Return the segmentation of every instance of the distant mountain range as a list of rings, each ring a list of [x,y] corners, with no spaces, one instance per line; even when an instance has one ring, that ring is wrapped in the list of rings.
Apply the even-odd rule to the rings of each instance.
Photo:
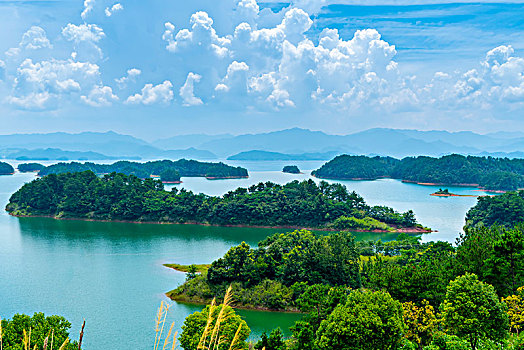
[[[255,150],[252,151],[242,152],[232,156],[228,157],[227,160],[261,161],[301,161],[324,160],[331,160],[340,153],[338,152],[310,153],[293,154],[289,154],[274,152]]]
[[[488,156],[519,158],[524,157],[524,132],[498,132],[484,135],[470,132],[426,131],[378,128],[346,135],[333,135],[318,131],[296,128],[265,133],[237,135],[224,134],[216,135],[196,134],[175,136],[150,142],[128,135],[124,135],[113,132],[85,132],[76,134],[66,133],[0,135],[0,157],[8,159],[20,158],[26,160],[40,159],[59,160],[66,159],[93,160],[121,158],[126,159],[174,159],[187,158],[205,160],[229,158],[231,160],[327,160],[339,154],[383,155],[400,158],[419,155],[438,156],[453,153]]]
[[[0,157],[7,159],[14,159],[21,158],[25,160],[96,160],[119,159],[178,159],[182,158],[206,160],[218,159],[216,155],[212,152],[187,146],[182,149],[164,149],[156,147],[145,141],[128,135],[124,135],[113,132],[100,133],[94,132],[86,132],[75,134],[59,132],[44,134],[22,134],[0,135]]]

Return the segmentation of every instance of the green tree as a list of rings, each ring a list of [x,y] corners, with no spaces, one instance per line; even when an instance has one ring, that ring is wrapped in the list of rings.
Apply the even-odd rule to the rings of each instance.
[[[321,324],[317,332],[316,343],[319,349],[360,350],[395,349],[400,345],[404,328],[402,317],[403,313],[401,304],[393,299],[387,292],[380,291],[376,292],[365,292],[355,291],[348,296],[347,302],[336,307],[334,311]]]
[[[259,350],[286,350],[287,348],[284,340],[284,336],[280,328],[277,328],[270,332],[269,338],[265,332],[262,335],[260,340],[255,344],[254,349]]]
[[[407,302],[402,304],[404,313],[403,316],[404,322],[406,326],[405,337],[409,340],[417,344],[419,349],[421,349],[430,343],[437,330],[437,318],[435,314],[433,306],[431,306],[427,300],[423,300],[420,306],[418,306],[412,302]]]
[[[468,273],[457,278],[449,284],[445,299],[441,306],[443,325],[446,330],[450,333],[466,339],[470,344],[472,349],[476,350],[481,340],[501,340],[505,338],[508,332],[508,318],[506,314],[504,304],[500,302],[493,286],[480,281],[476,275]]]
[[[193,279],[197,277],[197,267],[193,264],[192,264],[188,267],[188,271],[186,274],[186,281],[192,280]]]
[[[507,305],[507,311],[509,322],[511,332],[515,332],[518,336],[520,331],[524,324],[524,286],[518,288],[516,295],[511,295],[501,300]]]
[[[179,338],[180,344],[184,350],[196,350],[207,349],[210,343],[220,343],[217,350],[229,350],[231,345],[233,348],[242,350],[249,348],[245,341],[249,335],[250,330],[245,321],[229,306],[211,304],[205,307],[202,311],[193,313],[186,318],[182,327],[182,333]]]
[[[53,339],[53,348],[58,349],[69,337],[69,331],[71,324],[64,317],[58,316],[46,316],[42,313],[36,313],[32,316],[17,313],[11,320],[7,319],[1,321],[2,329],[2,342],[3,350],[22,350],[22,346],[24,337],[24,332],[28,333],[31,332],[31,349],[34,345],[37,349],[42,349],[47,337],[48,348],[50,349],[51,339]],[[66,345],[65,350],[73,350],[78,348],[77,342],[71,342]]]

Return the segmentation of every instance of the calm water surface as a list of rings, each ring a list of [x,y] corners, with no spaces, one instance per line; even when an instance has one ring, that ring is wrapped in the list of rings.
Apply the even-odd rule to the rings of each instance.
[[[35,311],[63,315],[73,323],[73,338],[77,333],[82,319],[86,318],[85,350],[110,349],[149,349],[152,343],[155,312],[161,300],[167,301],[163,294],[184,282],[184,274],[162,267],[164,263],[173,262],[185,264],[209,262],[221,256],[232,246],[244,241],[253,245],[270,234],[283,230],[207,227],[188,225],[161,225],[64,221],[40,218],[14,218],[0,211],[0,317],[7,318],[18,312],[32,315]],[[350,190],[355,190],[365,198],[368,203],[388,205],[402,211],[413,209],[420,222],[439,231],[425,236],[425,240],[443,240],[454,241],[463,224],[466,211],[477,202],[475,198],[441,198],[429,196],[436,188],[401,183],[395,180],[380,180],[369,182],[342,181]],[[250,169],[250,179],[208,181],[202,178],[183,178],[184,183],[176,186],[213,195],[220,195],[235,188],[269,180],[279,183],[310,178],[310,170],[319,167],[323,162],[296,162],[305,174],[295,175],[280,173],[284,162],[235,162]],[[300,317],[294,314],[260,312],[239,310],[252,329],[253,338],[277,326],[286,329]],[[0,177],[0,206],[4,207],[10,195],[24,183],[35,178],[31,173]],[[170,320],[180,327],[188,314],[201,310],[200,306],[171,303]],[[359,234],[358,239],[390,239],[395,237],[387,234]],[[451,192],[463,194],[480,194],[472,189],[450,188]]]

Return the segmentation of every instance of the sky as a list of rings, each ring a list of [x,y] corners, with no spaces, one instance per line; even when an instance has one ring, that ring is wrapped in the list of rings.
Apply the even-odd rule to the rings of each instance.
[[[299,127],[340,135],[377,127],[480,132],[524,130],[524,1],[513,1],[379,0],[300,0],[288,2],[245,0],[53,0],[0,0],[0,134],[65,131],[70,132],[113,130],[150,140],[184,134],[255,133]]]

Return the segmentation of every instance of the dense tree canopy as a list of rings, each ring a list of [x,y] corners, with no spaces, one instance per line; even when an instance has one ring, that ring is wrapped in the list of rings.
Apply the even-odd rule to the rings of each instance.
[[[339,304],[334,310],[321,324],[317,332],[316,344],[319,349],[361,350],[392,349],[397,349],[401,342],[404,326],[402,317],[403,313],[401,304],[393,299],[387,292],[380,291],[374,292],[363,292],[355,291],[349,295],[345,304]]]
[[[4,162],[0,162],[0,175],[9,175],[14,173],[14,168],[9,164]]]
[[[376,179],[382,177],[388,177],[422,183],[455,184],[468,184],[477,185],[487,189],[502,190],[513,190],[524,187],[524,159],[518,159],[466,156],[454,154],[437,158],[424,156],[414,157],[409,157],[399,160],[388,157],[374,157],[341,155],[335,158],[311,174],[320,178],[339,179]]]
[[[282,171],[285,173],[298,174],[300,174],[300,170],[299,170],[298,166],[294,165],[287,165],[289,166],[284,166]]]
[[[259,243],[258,249],[252,249],[245,243],[232,248],[221,258],[213,262],[207,274],[208,281],[212,284],[230,283],[234,281],[244,282],[248,285],[255,285],[266,279],[278,280],[286,285],[291,285],[297,282],[318,283],[329,285],[346,285],[356,288],[360,286],[359,273],[359,256],[355,248],[353,236],[348,232],[317,236],[309,231],[302,230],[289,233],[274,235]]]
[[[17,167],[20,172],[38,172],[44,168],[45,168],[45,166],[39,163],[21,163],[23,164],[19,164]]]
[[[520,191],[516,192],[509,192],[501,195],[493,196],[485,196],[479,197],[476,205],[467,212],[466,217],[466,226],[477,226],[481,225],[485,226],[500,225],[508,227],[511,227],[519,223],[524,222],[524,191]]]
[[[292,182],[282,186],[271,182],[255,184],[249,188],[239,188],[220,197],[215,197],[175,188],[171,191],[165,191],[160,181],[149,179],[141,180],[135,176],[113,173],[100,177],[89,171],[76,173],[52,174],[26,184],[11,197],[7,210],[16,215],[44,215],[112,220],[155,221],[183,223],[188,222],[223,225],[295,226],[300,227],[330,227],[340,216],[361,218],[377,216],[389,225],[412,227],[417,225],[412,213],[400,214],[389,208],[370,208],[356,192],[348,192],[343,185],[322,183],[317,186],[314,181]]]
[[[89,162],[81,163],[75,162],[54,164],[44,168],[39,173],[41,176],[71,172],[81,172],[89,170],[97,174],[120,173],[127,175],[134,175],[140,178],[147,178],[153,175],[161,176],[166,170],[171,170],[168,181],[176,181],[180,179],[180,176],[191,177],[209,177],[216,178],[239,177],[247,177],[249,172],[244,168],[238,167],[234,167],[221,163],[199,162],[200,161],[182,159],[177,161],[163,160],[143,163],[127,161],[119,161],[112,164],[97,164]],[[174,172],[178,172],[179,176],[174,176]]]

